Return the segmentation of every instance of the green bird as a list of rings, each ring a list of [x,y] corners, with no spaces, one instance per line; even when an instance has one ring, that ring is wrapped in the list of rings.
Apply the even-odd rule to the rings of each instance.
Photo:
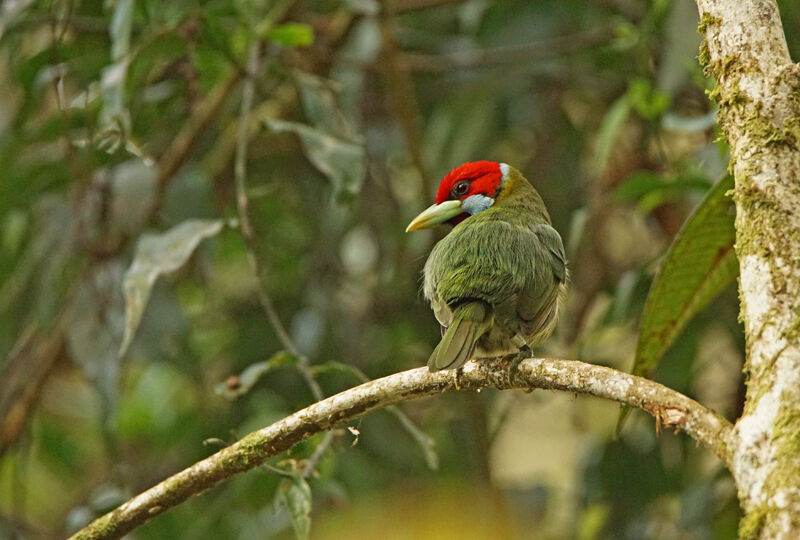
[[[455,226],[433,249],[424,267],[424,294],[441,326],[442,338],[428,360],[429,371],[459,368],[471,358],[491,358],[516,354],[519,361],[531,352],[531,347],[546,339],[553,332],[566,291],[567,273],[565,253],[561,237],[553,226],[540,194],[518,170],[504,163],[481,161],[463,164],[446,175],[439,186],[435,204],[418,215],[407,227],[407,231],[429,228],[443,222]]]

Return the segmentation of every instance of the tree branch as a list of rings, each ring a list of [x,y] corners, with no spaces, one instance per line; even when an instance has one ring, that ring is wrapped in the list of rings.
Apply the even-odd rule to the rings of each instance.
[[[589,30],[567,35],[550,38],[530,43],[502,46],[487,49],[465,50],[442,54],[404,53],[400,54],[398,60],[402,62],[405,68],[412,71],[431,72],[441,72],[485,66],[529,64],[534,61],[589,49],[593,47],[609,43],[614,38],[615,32],[613,27],[597,27]]]
[[[232,445],[174,475],[96,520],[72,536],[71,540],[120,538],[148,520],[236,474],[249,470],[317,433],[328,430],[371,411],[404,401],[455,389],[476,390],[492,387],[500,389],[522,388],[533,389],[538,388],[559,390],[601,397],[646,410],[667,427],[681,429],[708,448],[728,466],[728,455],[726,446],[732,427],[728,421],[691,399],[658,383],[609,368],[575,361],[531,358],[521,362],[514,373],[509,374],[509,360],[468,362],[460,372],[450,370],[431,373],[427,368],[417,368],[365,383],[313,404],[265,428],[251,433]],[[509,382],[510,374],[515,382],[513,387]]]
[[[743,415],[737,423],[731,448],[732,469],[745,515],[739,532],[741,538],[800,538],[800,446],[797,439],[800,432],[800,276],[798,265],[800,256],[800,68],[790,57],[778,10],[774,0],[697,0],[700,16],[700,31],[705,37],[699,56],[707,75],[714,76],[717,86],[709,95],[719,103],[718,119],[729,143],[735,184],[736,222],[736,250],[740,265],[741,314],[746,338],[747,396]]]

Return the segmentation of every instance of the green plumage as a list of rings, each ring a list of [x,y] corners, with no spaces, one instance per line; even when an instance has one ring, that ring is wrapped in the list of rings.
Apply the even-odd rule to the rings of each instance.
[[[473,355],[478,338],[485,333],[491,324],[491,318],[489,308],[482,302],[467,302],[456,307],[453,311],[453,321],[434,350],[429,359],[428,366],[431,371],[437,371],[443,369],[448,369],[461,366]]]
[[[560,235],[551,227],[549,215],[539,194],[516,169],[511,168],[492,206],[467,218],[458,225],[434,247],[426,263],[424,271],[424,294],[431,304],[437,319],[446,331],[427,363],[431,371],[458,368],[471,358],[495,357],[517,353],[523,348],[538,344],[553,331],[566,287],[567,273],[564,250]]]

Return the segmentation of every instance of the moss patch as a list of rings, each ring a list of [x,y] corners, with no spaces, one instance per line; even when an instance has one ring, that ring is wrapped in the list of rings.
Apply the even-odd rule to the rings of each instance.
[[[701,16],[697,31],[703,35],[711,25],[717,25],[721,24],[722,20],[718,17],[713,16],[708,12],[703,12]]]
[[[781,400],[784,405],[775,420],[773,426],[773,441],[777,446],[775,457],[779,465],[787,458],[795,458],[790,461],[800,460],[800,411],[797,407],[795,395],[782,395]],[[791,469],[783,472],[781,478],[785,476],[789,483],[794,486],[799,484],[800,471],[793,462]]]
[[[759,537],[760,533],[764,526],[767,512],[766,508],[759,507],[748,512],[741,520],[739,526],[738,535],[740,540],[755,540]]]

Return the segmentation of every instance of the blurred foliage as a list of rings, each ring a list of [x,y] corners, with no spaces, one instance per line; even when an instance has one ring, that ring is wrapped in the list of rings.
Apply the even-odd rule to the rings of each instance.
[[[235,1],[19,0],[0,5],[0,439],[0,538],[59,538],[133,495],[228,443],[314,401],[314,381],[327,396],[368,378],[423,365],[440,332],[418,289],[422,263],[440,231],[405,235],[404,226],[432,200],[439,177],[466,160],[488,159],[513,163],[539,188],[568,246],[572,279],[568,308],[556,334],[539,352],[629,369],[633,361],[640,318],[651,281],[670,242],[728,163],[704,90],[714,87],[697,66],[697,10],[690,0],[491,1],[483,0],[239,0]],[[682,435],[656,437],[651,419],[637,413],[619,440],[613,440],[616,405],[550,393],[488,392],[438,396],[372,414],[329,437],[314,437],[258,471],[243,475],[149,522],[131,538],[288,538],[309,533],[316,538],[627,538],[726,539],[734,536],[738,515],[733,482],[713,457]],[[735,290],[729,286],[679,334],[652,376],[733,418],[741,407],[742,340]],[[240,131],[249,138],[246,191],[254,229],[252,245],[242,241],[233,162]],[[242,87],[252,43],[260,43],[261,57],[248,124],[241,124]],[[780,2],[791,51],[800,51],[800,9],[796,2]],[[146,246],[194,224],[206,224],[175,246]],[[259,283],[286,330],[292,353],[263,308]],[[131,279],[143,277],[139,313],[132,310]],[[251,254],[262,260],[261,277],[253,273]]]

